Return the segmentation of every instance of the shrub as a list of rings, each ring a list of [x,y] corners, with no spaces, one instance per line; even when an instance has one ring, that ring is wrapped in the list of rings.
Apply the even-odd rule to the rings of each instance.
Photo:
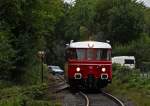
[[[17,87],[17,86],[5,89],[1,89],[0,92],[0,106],[52,106],[52,104],[47,96],[48,88],[47,90],[48,86],[45,84],[41,84],[43,85],[37,85],[26,87]],[[55,105],[59,106],[61,105],[57,104]]]

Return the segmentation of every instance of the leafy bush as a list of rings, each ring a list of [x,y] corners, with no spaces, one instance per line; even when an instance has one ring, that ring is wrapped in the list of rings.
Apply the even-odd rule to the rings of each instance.
[[[47,90],[48,86],[45,84],[41,84],[43,85],[40,85],[36,86],[38,85],[32,86],[22,90],[24,93],[23,94],[33,99],[37,99],[38,100],[43,99],[46,94],[47,94]]]
[[[1,31],[0,29],[0,80],[3,79],[7,80],[10,79],[11,75],[10,76],[11,71],[9,71],[15,67],[13,67],[13,63],[12,59],[15,55],[15,51],[13,50],[11,44],[10,46],[10,42],[9,38],[10,39],[8,35],[9,35],[9,33],[4,31]],[[1,25],[0,28],[1,30]]]
[[[45,84],[41,84],[43,85],[36,85],[28,87],[14,87],[0,90],[0,98],[1,98],[0,102],[0,106],[52,106],[52,105],[56,106],[60,106],[60,104],[58,103],[54,103],[52,104],[47,96],[47,91],[48,93],[47,88],[49,87]]]
[[[113,64],[113,74],[114,78],[119,80],[123,83],[128,82],[129,78],[130,76],[131,78],[131,74],[134,73],[132,72],[136,70],[132,70],[128,67],[122,66],[118,64]]]
[[[29,100],[31,101],[27,101],[26,105],[29,106],[52,106],[52,103],[47,101],[41,101],[33,100]]]
[[[7,88],[13,86],[13,83],[9,81],[4,80],[0,80],[0,89]]]
[[[141,66],[143,61],[145,62],[149,62],[150,60],[150,55],[149,57],[150,49],[150,38],[149,36],[145,34],[141,34],[142,37],[139,39],[135,41],[133,41],[128,44],[124,45],[119,45],[119,47],[117,43],[113,50],[113,55],[115,56],[122,55],[131,56],[131,55],[135,56],[136,62],[136,66],[139,67]]]
[[[113,64],[113,76],[114,78],[112,79],[117,80],[120,82],[122,83],[120,84],[126,84],[128,88],[135,88],[133,87],[140,88],[149,88],[150,84],[149,83],[150,79],[148,78],[143,78],[139,75],[141,74],[140,70],[136,69],[131,69],[127,67],[121,66],[118,64]]]
[[[41,77],[42,73],[41,75],[42,68],[41,70],[42,64],[43,66],[43,74],[44,82],[47,82],[48,78],[48,68],[46,64],[43,64],[39,61],[40,62],[36,62],[34,65],[33,63],[33,66],[28,67],[29,71],[28,69],[26,73],[24,76],[24,84],[30,85],[31,84],[41,84],[42,80]]]
[[[11,98],[5,99],[0,100],[0,106],[22,106],[23,102],[22,97],[20,96],[16,96]]]
[[[107,85],[107,90],[111,92],[112,94],[129,101],[131,101],[137,106],[149,106],[150,104],[149,98],[150,92],[150,85],[149,81],[150,83],[150,78],[145,77],[141,77],[141,72],[137,69],[129,69],[125,67],[123,67],[117,64],[113,64],[113,78],[112,85],[111,83],[108,87]]]
[[[0,102],[0,106],[60,106],[60,104],[58,105],[57,103],[56,105],[51,103],[50,101],[39,100],[35,100],[28,98],[29,97],[19,95],[19,96],[12,97],[7,99],[2,99]]]
[[[20,94],[20,92],[22,92],[20,87],[14,86],[15,87],[1,89],[0,92],[0,98],[5,98],[15,96]]]
[[[141,62],[140,68],[142,72],[150,72],[150,62]]]

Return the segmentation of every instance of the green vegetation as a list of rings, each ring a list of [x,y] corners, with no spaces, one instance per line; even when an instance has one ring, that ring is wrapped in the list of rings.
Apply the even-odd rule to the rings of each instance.
[[[44,50],[46,53],[44,62],[48,64],[57,64],[63,67],[64,59],[65,43],[69,42],[71,39],[78,40],[86,40],[91,39],[99,41],[104,41],[107,39],[111,40],[111,44],[113,45],[114,49],[114,55],[135,55],[137,59],[137,63],[139,64],[143,61],[149,61],[148,52],[149,54],[149,44],[150,40],[149,35],[149,8],[145,6],[141,3],[136,2],[136,0],[113,0],[109,1],[105,0],[76,0],[76,3],[73,5],[67,4],[60,0],[8,0],[0,0],[0,52],[0,78],[4,80],[12,81],[18,84],[32,83],[35,84],[38,79],[39,72],[37,67],[40,61],[38,55],[38,51]],[[142,50],[139,52],[137,51]]]
[[[114,71],[113,75],[113,79],[112,84],[107,87],[110,92],[115,95],[121,98],[123,99],[121,100],[127,101],[125,100],[131,101],[137,106],[149,106],[150,104],[150,100],[149,102],[150,96],[150,82],[149,84],[150,78],[150,74],[149,77],[143,77],[141,76],[142,74],[139,70],[135,69],[130,69],[126,67],[122,67],[119,65],[115,65],[114,63],[113,67],[113,71]]]
[[[60,0],[27,0],[10,0],[4,1],[6,0],[0,0],[0,10],[1,8],[0,15],[0,52],[1,50],[0,57],[0,78],[7,80],[11,80],[15,82],[16,83],[21,84],[31,82],[32,82],[33,79],[33,85],[37,77],[31,77],[37,75],[35,74],[40,73],[36,70],[38,72],[30,71],[36,69],[40,61],[39,62],[38,51],[39,51],[43,50],[47,52],[47,59],[50,61],[55,59],[54,56],[50,56],[52,52],[50,51],[54,49],[56,43],[55,39],[57,38],[56,35],[57,35],[55,29],[60,20],[63,16],[63,2]],[[26,76],[30,77],[31,81],[30,82]],[[47,50],[50,48],[51,50]]]
[[[142,35],[140,39],[133,41],[127,44],[123,45],[120,44],[119,47],[117,44],[115,47],[113,51],[113,55],[127,55],[132,56],[132,55],[136,57],[136,63],[137,67],[140,67],[142,64],[142,62],[149,62],[150,60],[149,51],[150,53],[150,37],[145,35]]]
[[[48,92],[47,87],[49,86],[45,84],[42,85],[36,85],[28,87],[18,87],[18,86],[10,88],[1,89],[0,94],[0,106],[53,106],[51,105],[56,106],[60,106],[60,103],[54,103],[50,102],[51,99],[46,95]]]
[[[135,0],[76,0],[76,3],[73,5],[65,3],[61,0],[0,0],[0,93],[1,92],[0,96],[1,98],[0,103],[4,106],[5,102],[9,106],[15,105],[16,106],[22,105],[23,101],[29,98],[28,96],[21,96],[20,91],[22,91],[22,87],[29,86],[37,85],[41,84],[41,65],[44,64],[44,77],[44,82],[47,82],[47,64],[51,64],[63,66],[64,62],[64,58],[65,44],[69,42],[72,39],[76,41],[85,40],[92,40],[101,41],[110,40],[113,47],[113,56],[120,55],[134,55],[136,58],[136,66],[141,68],[141,64],[144,64],[142,68],[143,69],[149,65],[150,59],[149,53],[150,51],[150,8],[145,6],[141,3],[139,3]],[[127,87],[137,86],[142,84],[146,89],[149,88],[148,82],[146,79],[141,81],[140,77],[136,77],[131,75],[129,79],[127,79],[132,84]],[[26,104],[33,105],[49,105],[50,102],[33,99]],[[15,97],[12,97],[7,100],[2,97],[3,93],[1,91],[5,90],[6,89],[5,93],[7,94],[7,92],[11,94],[15,93],[19,94]],[[44,63],[42,61],[38,54],[38,51],[45,51]],[[12,89],[12,93],[10,92],[8,88]],[[131,80],[133,76],[136,80]],[[149,71],[149,67],[145,70]],[[125,78],[124,81],[126,81],[126,76]],[[16,101],[15,103],[12,101]]]

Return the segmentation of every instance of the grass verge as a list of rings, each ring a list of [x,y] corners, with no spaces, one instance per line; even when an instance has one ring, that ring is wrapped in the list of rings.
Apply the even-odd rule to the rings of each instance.
[[[130,102],[133,104],[131,105],[140,106],[150,106],[150,80],[149,78],[141,77],[141,71],[138,69],[131,69],[127,67],[123,67],[117,64],[113,64],[113,80],[111,84],[107,86],[107,90],[117,97],[121,98],[121,99],[126,102]]]

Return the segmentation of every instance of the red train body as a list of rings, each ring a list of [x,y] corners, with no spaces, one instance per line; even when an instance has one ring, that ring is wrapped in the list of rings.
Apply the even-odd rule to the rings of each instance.
[[[110,44],[102,42],[90,41],[86,41],[82,42],[76,42],[69,44],[66,50],[66,55],[67,61],[65,67],[65,77],[72,88],[80,87],[87,88],[94,88],[98,89],[104,87],[109,83],[111,82],[112,78],[112,71],[111,52],[112,50]]]

